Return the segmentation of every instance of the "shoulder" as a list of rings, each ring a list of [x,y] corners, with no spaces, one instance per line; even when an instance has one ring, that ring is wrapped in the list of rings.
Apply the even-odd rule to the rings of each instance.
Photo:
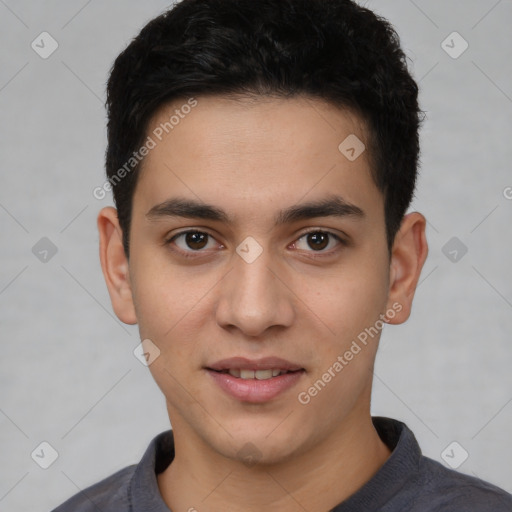
[[[425,490],[413,499],[411,510],[416,511],[457,512],[512,512],[512,495],[492,484],[475,477],[458,472],[447,468],[435,460],[422,456],[420,460],[418,476],[421,481],[417,483]]]
[[[156,474],[164,470],[171,462],[174,456],[174,439],[172,429],[159,434],[151,441],[139,463],[128,466],[79,492],[51,512],[54,512],[113,512],[129,512],[133,509],[144,509],[149,502],[163,505],[159,492]]]
[[[52,512],[96,512],[100,510],[103,512],[128,512],[130,507],[128,493],[130,481],[137,466],[133,465],[124,468],[104,479],[77,493]]]

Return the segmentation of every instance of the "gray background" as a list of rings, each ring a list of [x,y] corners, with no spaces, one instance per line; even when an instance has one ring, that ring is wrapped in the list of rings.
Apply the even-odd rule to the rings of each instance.
[[[2,347],[0,378],[0,509],[8,511],[48,511],[73,494],[125,466],[138,461],[152,437],[169,428],[164,399],[148,371],[132,354],[139,341],[137,327],[122,325],[113,314],[99,264],[96,219],[99,208],[111,203],[111,195],[100,201],[92,197],[93,188],[103,185],[103,159],[106,142],[104,99],[105,84],[112,61],[145,24],[169,5],[162,1],[49,0],[40,2],[0,0],[1,63],[0,68],[1,156],[0,223],[1,227],[0,308]],[[421,103],[428,116],[422,132],[422,170],[412,210],[422,211],[429,221],[427,236],[430,247],[410,319],[405,325],[385,327],[377,360],[372,413],[401,419],[412,428],[425,454],[445,464],[441,454],[454,440],[460,444],[448,450],[451,464],[470,454],[458,471],[479,476],[512,492],[512,380],[511,371],[512,289],[511,252],[512,186],[511,160],[512,68],[512,1],[502,0],[440,1],[376,0],[365,3],[392,21],[400,35],[421,90]],[[48,59],[42,59],[30,46],[43,31],[48,31],[60,46]],[[58,451],[58,459],[44,471],[30,455],[45,440]],[[442,42],[455,30],[469,43],[469,48],[455,60],[443,49]],[[31,250],[45,236],[57,247],[57,253],[43,262]],[[446,41],[452,54],[463,48],[457,36]],[[444,246],[454,236],[460,247]],[[469,250],[462,257],[461,243]]]

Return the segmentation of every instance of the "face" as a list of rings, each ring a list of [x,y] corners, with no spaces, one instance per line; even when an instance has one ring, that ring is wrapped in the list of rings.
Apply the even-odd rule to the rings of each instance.
[[[182,109],[185,102],[176,102],[158,112],[147,131],[156,144],[147,154],[134,195],[126,292],[122,305],[113,297],[114,309],[123,322],[139,324],[141,340],[151,340],[149,353],[160,354],[148,367],[166,398],[175,437],[193,439],[195,444],[231,459],[244,459],[249,449],[261,460],[276,462],[307,451],[340,433],[343,428],[369,414],[372,369],[384,316],[401,310],[390,292],[390,262],[387,250],[383,198],[371,178],[367,151],[354,160],[352,152],[340,152],[339,145],[350,136],[366,141],[364,126],[359,117],[312,98],[235,101],[218,97],[198,97],[193,108]],[[177,109],[183,113],[167,135],[161,128]]]

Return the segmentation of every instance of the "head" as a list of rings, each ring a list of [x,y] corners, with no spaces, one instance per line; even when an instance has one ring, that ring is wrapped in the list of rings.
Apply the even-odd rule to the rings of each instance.
[[[257,447],[268,462],[304,452],[368,412],[373,364],[383,323],[402,323],[409,316],[414,292],[427,252],[424,217],[416,213],[405,215],[413,196],[418,167],[420,115],[417,86],[408,71],[397,35],[387,21],[349,0],[184,0],[148,24],[115,61],[108,83],[108,143],[106,167],[117,210],[106,208],[99,215],[102,266],[116,315],[124,322],[139,325],[141,339],[149,339],[159,354],[149,368],[166,397],[172,426],[220,454],[234,458],[248,442]],[[275,356],[301,368],[300,376],[290,389],[263,401],[235,399],[216,384],[216,363],[237,356],[253,360]],[[275,431],[286,409],[291,417]]]
[[[106,157],[106,172],[112,186],[126,253],[128,258],[133,197],[143,160],[130,161],[151,136],[157,141],[175,127],[176,119],[155,134],[148,129],[148,123],[157,111],[174,100],[181,99],[184,106],[191,97],[206,95],[229,96],[290,98],[301,96],[323,100],[333,106],[356,113],[366,125],[366,155],[371,161],[371,176],[384,198],[387,243],[390,250],[402,219],[413,197],[418,167],[420,111],[418,105],[418,87],[408,71],[397,33],[387,21],[350,0],[293,0],[253,2],[249,0],[185,0],[146,25],[141,32],[116,59],[108,83],[107,97],[108,117],[108,147]]]

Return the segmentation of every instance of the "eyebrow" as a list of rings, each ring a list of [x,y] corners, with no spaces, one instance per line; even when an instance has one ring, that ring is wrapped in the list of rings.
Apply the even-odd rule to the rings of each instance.
[[[293,205],[278,212],[275,218],[276,226],[319,217],[344,217],[365,218],[365,213],[361,208],[354,204],[348,202],[340,196],[332,195],[324,199],[316,201]],[[177,217],[199,219],[222,222],[232,224],[233,220],[225,211],[218,207],[190,199],[177,197],[169,199],[152,207],[145,215],[150,221],[168,217]]]

